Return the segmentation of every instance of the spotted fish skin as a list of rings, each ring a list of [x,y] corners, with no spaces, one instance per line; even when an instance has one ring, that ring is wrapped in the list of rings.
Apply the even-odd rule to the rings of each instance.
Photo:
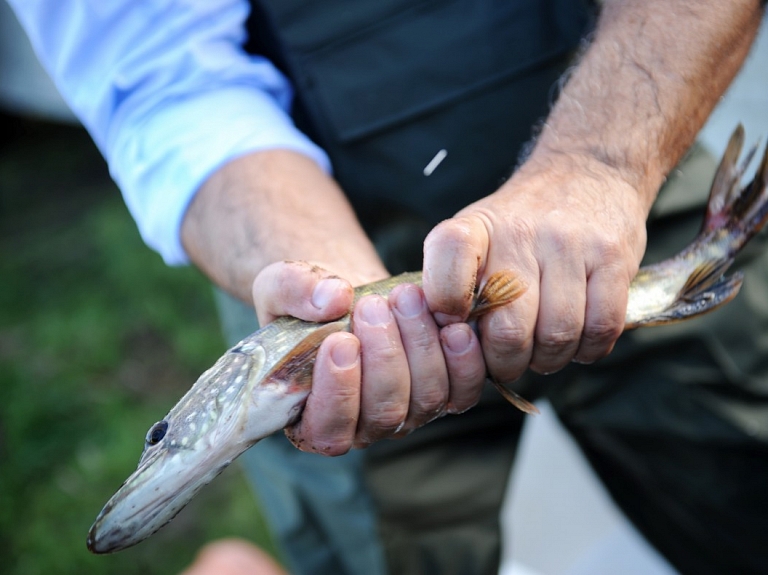
[[[329,334],[350,329],[352,318],[349,314],[332,323],[311,323],[292,318],[280,318],[239,342],[205,372],[164,419],[149,429],[138,467],[107,503],[89,531],[87,545],[93,553],[108,553],[130,547],[148,537],[169,521],[196,493],[245,450],[263,438],[297,421],[311,387],[312,371],[318,347]],[[715,309],[736,296],[743,279],[741,274],[723,275],[746,242],[762,228],[768,216],[768,150],[764,155],[753,181],[742,189],[740,182],[748,162],[736,166],[745,134],[740,126],[732,137],[713,183],[703,229],[695,241],[678,255],[652,266],[642,267],[630,286],[626,329],[681,321]],[[473,318],[514,301],[526,288],[511,271],[501,271],[489,278],[474,303]],[[395,286],[404,283],[421,284],[421,272],[412,272],[356,288],[356,300],[367,294],[387,295]],[[536,408],[511,390],[497,383],[498,390],[512,403],[525,411],[534,412]]]
[[[205,372],[165,417],[149,430],[137,469],[106,504],[89,531],[87,546],[93,553],[110,553],[133,545],[148,537],[173,518],[199,491],[244,451],[264,437],[291,424],[298,418],[310,388],[307,372],[311,373],[311,365],[293,366],[284,362],[287,354],[319,332],[323,337],[350,324],[349,320],[327,324],[312,324],[289,318],[280,318],[245,339],[224,354],[210,369]]]

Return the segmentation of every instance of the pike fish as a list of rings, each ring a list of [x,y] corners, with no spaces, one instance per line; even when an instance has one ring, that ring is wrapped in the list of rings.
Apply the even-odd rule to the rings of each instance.
[[[351,329],[353,318],[349,315],[331,323],[311,323],[292,318],[280,318],[237,343],[206,371],[164,418],[149,429],[138,467],[103,508],[89,532],[86,545],[94,553],[111,553],[141,542],[169,521],[208,483],[243,452],[263,438],[298,421],[311,387],[312,370],[319,345],[330,333]],[[768,217],[768,149],[763,157],[752,182],[742,188],[741,179],[757,148],[752,149],[741,164],[737,164],[745,136],[741,125],[735,130],[713,181],[705,219],[699,234],[687,248],[672,258],[640,269],[630,288],[625,328],[667,324],[696,316],[722,306],[736,295],[743,281],[743,274],[723,275],[741,248],[760,230]],[[475,317],[515,300],[526,289],[513,272],[503,271],[491,277],[477,296],[472,313]],[[369,294],[387,295],[395,285],[406,282],[421,283],[421,272],[412,272],[357,288],[356,298]],[[497,383],[498,390],[516,406],[531,413],[535,408],[508,388]]]

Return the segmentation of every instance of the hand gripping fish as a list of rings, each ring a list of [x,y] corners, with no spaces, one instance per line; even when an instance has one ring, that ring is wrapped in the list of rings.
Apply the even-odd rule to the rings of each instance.
[[[310,390],[313,365],[319,345],[330,333],[350,329],[353,318],[349,315],[331,323],[310,323],[292,318],[279,318],[238,343],[205,372],[163,420],[150,427],[137,469],[103,508],[91,529],[86,544],[93,553],[107,553],[121,550],[144,540],[173,518],[196,493],[242,453],[263,438],[298,421]],[[630,286],[625,328],[665,324],[704,314],[731,300],[740,290],[743,274],[723,275],[745,243],[760,230],[768,216],[768,149],[751,183],[741,189],[741,179],[755,152],[754,147],[737,167],[745,135],[741,125],[734,132],[714,179],[704,223],[695,241],[673,258],[640,269]],[[473,317],[514,301],[526,289],[512,272],[500,272],[490,278],[474,302]],[[407,273],[355,289],[356,299],[367,294],[387,295],[398,283],[421,283],[421,272]],[[510,390],[497,384],[499,391],[516,406],[529,412],[536,408]]]

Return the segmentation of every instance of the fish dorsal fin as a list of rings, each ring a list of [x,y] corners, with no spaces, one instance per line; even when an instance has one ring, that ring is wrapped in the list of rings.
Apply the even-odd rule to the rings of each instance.
[[[768,160],[768,150],[764,155],[752,182],[742,189],[741,181],[757,150],[757,145],[751,146],[741,163],[737,166],[738,157],[741,152],[744,141],[744,129],[740,123],[733,133],[713,180],[706,215],[702,229],[702,233],[714,231],[732,222],[743,221],[747,231],[744,243],[754,234],[750,229],[761,227],[768,216],[768,198],[766,198],[766,164]]]
[[[745,135],[743,126],[739,124],[732,134],[714,177],[710,191],[706,214],[703,226],[703,231],[709,231],[720,226],[722,218],[727,218],[730,206],[735,201],[735,195],[738,191],[740,175],[743,171],[738,169],[737,164],[744,143]]]
[[[269,379],[292,383],[299,387],[310,387],[312,380],[312,373],[318,348],[328,335],[345,330],[347,324],[341,320],[320,325],[317,329],[311,332],[303,339],[276,364],[265,379]]]
[[[493,310],[513,302],[521,296],[526,291],[526,287],[523,281],[513,272],[509,270],[502,270],[492,274],[480,292],[469,315],[469,320],[473,320]]]
[[[749,204],[747,216],[747,225],[750,230],[748,237],[752,237],[764,224],[768,216],[768,145],[754,177],[750,185],[750,196],[752,200]]]

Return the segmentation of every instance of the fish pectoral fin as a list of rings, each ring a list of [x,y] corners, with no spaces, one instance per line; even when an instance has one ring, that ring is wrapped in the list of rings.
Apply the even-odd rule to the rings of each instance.
[[[504,384],[501,383],[492,377],[489,378],[499,393],[514,406],[525,413],[532,415],[536,415],[540,414],[539,409],[532,403],[522,397],[514,391]]]
[[[713,287],[722,283],[723,275],[733,262],[733,259],[729,258],[724,260],[707,261],[697,266],[687,279],[677,296],[675,300],[693,301],[706,294],[711,291]]]
[[[718,265],[702,265],[693,272],[674,302],[659,314],[648,317],[634,325],[628,325],[627,328],[663,325],[677,322],[712,311],[732,300],[738,293],[743,282],[743,273],[737,272],[727,277],[721,274],[732,262],[722,262]]]
[[[345,329],[345,322],[337,321],[321,325],[313,332],[306,337],[290,351],[286,355],[281,361],[277,363],[267,377],[273,379],[292,383],[298,387],[303,388],[310,387],[312,380],[312,374],[316,355],[318,349],[327,336]]]
[[[477,297],[474,305],[468,317],[468,321],[473,320],[493,310],[511,303],[520,297],[526,291],[527,287],[524,283],[515,273],[510,270],[502,270],[492,274]]]

